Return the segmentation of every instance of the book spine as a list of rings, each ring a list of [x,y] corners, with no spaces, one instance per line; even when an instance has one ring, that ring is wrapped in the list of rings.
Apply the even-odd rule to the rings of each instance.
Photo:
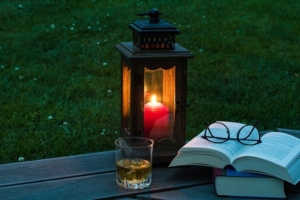
[[[215,193],[217,194],[217,191],[215,182],[215,178],[218,176],[223,176],[223,169],[219,168],[213,168],[212,173],[212,179]]]

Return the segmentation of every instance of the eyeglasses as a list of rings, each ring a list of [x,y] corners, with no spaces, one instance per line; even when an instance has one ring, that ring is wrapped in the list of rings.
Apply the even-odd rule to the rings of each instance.
[[[254,145],[260,143],[261,143],[261,139],[259,130],[255,127],[257,126],[259,122],[256,122],[253,126],[251,125],[244,125],[240,128],[235,130],[231,129],[232,133],[234,130],[234,134],[233,137],[230,137],[230,133],[229,129],[224,123],[220,122],[216,122],[210,125],[209,125],[205,122],[206,129],[203,136],[200,136],[203,138],[211,142],[216,143],[223,143],[229,140],[236,140],[242,144],[247,145]]]

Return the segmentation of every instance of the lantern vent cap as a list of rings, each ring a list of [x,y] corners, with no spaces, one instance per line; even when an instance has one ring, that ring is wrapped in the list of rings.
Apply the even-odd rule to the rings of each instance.
[[[161,15],[164,13],[160,13],[158,9],[154,8],[152,9],[147,13],[140,13],[136,15],[141,16],[145,16],[149,15],[150,16],[149,23],[158,23],[160,21],[159,16],[160,15]]]
[[[159,12],[159,10],[155,8],[153,8],[147,13],[140,13],[136,15],[141,16],[150,16],[149,20],[138,20],[129,25],[129,28],[138,33],[168,33],[176,35],[180,35],[180,31],[175,27],[169,23],[163,20],[159,19],[159,16],[164,13]]]
[[[179,35],[180,31],[175,27],[169,23],[162,20],[158,18],[162,14],[158,9],[154,8],[147,13],[140,13],[136,15],[141,16],[148,16],[151,18],[148,20],[138,20],[129,25],[129,27],[133,32],[133,41],[134,45],[141,49],[147,50],[162,49],[175,49],[175,35]]]

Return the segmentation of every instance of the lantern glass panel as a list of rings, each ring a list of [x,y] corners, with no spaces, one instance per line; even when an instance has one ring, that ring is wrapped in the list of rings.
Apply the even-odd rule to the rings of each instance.
[[[131,77],[131,71],[127,66],[123,64],[122,71],[122,79],[123,77],[122,84],[122,126],[127,133],[129,133],[130,127],[129,128],[130,122],[130,95]]]
[[[173,135],[173,131],[175,119],[175,74],[176,66],[169,69],[158,68],[154,70],[144,67],[144,124],[144,135],[149,138],[158,140],[164,138],[168,138],[172,139]]]

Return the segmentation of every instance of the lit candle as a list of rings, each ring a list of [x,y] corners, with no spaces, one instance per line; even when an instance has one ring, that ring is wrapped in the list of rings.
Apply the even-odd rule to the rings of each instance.
[[[153,139],[159,139],[168,137],[169,131],[169,110],[166,106],[161,103],[156,101],[156,96],[152,94],[151,101],[151,102],[146,103],[144,106],[144,132],[145,136],[150,138]]]

